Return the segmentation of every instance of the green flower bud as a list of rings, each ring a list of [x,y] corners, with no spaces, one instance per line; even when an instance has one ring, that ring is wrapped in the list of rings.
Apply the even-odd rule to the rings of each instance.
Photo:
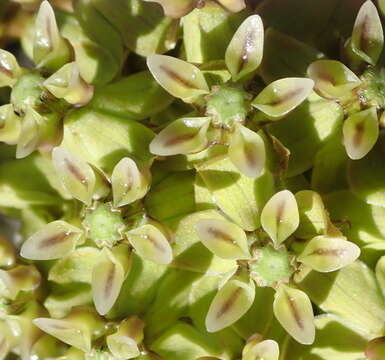
[[[203,219],[196,222],[195,229],[200,239],[205,246],[216,255],[225,259],[244,259],[250,257],[246,235],[242,228],[237,225],[227,221],[216,219]]]
[[[80,229],[61,220],[57,220],[46,225],[26,240],[23,245],[20,251],[21,256],[29,259],[38,260],[44,260],[57,259],[62,257],[73,251],[82,235],[83,231]]]
[[[303,292],[285,285],[281,284],[276,293],[273,305],[274,315],[287,332],[298,342],[307,345],[314,343],[315,334],[314,317],[311,303],[307,295]]]
[[[161,86],[173,96],[179,98],[188,103],[194,102],[203,95],[208,93],[209,89],[205,79],[201,71],[197,67],[182,60],[172,57],[164,55],[152,55],[147,58],[147,65],[153,76]]]
[[[270,120],[278,120],[286,115],[300,104],[309,96],[313,89],[314,83],[311,79],[301,78],[287,78],[283,79],[277,80],[270,84],[264,89],[261,92],[252,102],[252,106],[264,113]]]
[[[261,18],[257,15],[252,15],[243,22],[235,33],[226,51],[225,57],[227,66],[232,76],[233,81],[236,81],[255,71],[261,63],[263,54],[264,34],[263,24]]]
[[[299,214],[296,200],[293,194],[287,190],[283,190],[283,191],[276,193],[266,204],[261,213],[261,223],[263,228],[269,235],[273,242],[275,247],[277,247],[296,231],[299,225]]]

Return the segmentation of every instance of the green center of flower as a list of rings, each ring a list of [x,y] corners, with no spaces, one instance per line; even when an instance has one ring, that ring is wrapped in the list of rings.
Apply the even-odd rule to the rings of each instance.
[[[376,105],[385,108],[385,69],[383,68],[377,69],[370,67],[364,73],[361,78],[365,84],[364,89],[362,93],[365,99],[364,100],[372,105]]]
[[[91,239],[100,247],[106,246],[111,247],[123,238],[121,235],[124,226],[123,218],[119,210],[113,210],[109,204],[104,204],[102,203],[97,205],[95,209],[91,210],[85,217],[84,224],[88,230],[88,237]]]
[[[213,117],[212,122],[214,126],[223,127],[231,127],[234,122],[244,122],[244,121],[249,110],[249,97],[243,88],[234,86],[225,85],[225,86],[216,87],[208,97],[206,111],[206,115]]]
[[[274,249],[272,246],[268,245],[264,247],[254,250],[254,260],[249,262],[250,273],[259,286],[264,286],[275,287],[282,282],[288,282],[294,270],[292,266],[292,256],[287,252],[286,248]]]

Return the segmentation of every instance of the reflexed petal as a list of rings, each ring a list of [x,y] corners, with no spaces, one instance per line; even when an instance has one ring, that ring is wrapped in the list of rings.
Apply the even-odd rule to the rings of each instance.
[[[162,130],[152,141],[150,145],[150,149],[151,153],[158,155],[166,156],[180,154],[187,154],[201,151],[207,147],[208,143],[206,134],[210,123],[210,118],[206,117],[200,117],[198,118],[182,118],[175,121]]]
[[[152,55],[147,58],[147,64],[151,73],[161,86],[172,95],[189,103],[193,102],[200,96],[209,92],[209,89],[205,79],[201,71],[195,66],[177,58],[164,55]]]
[[[319,60],[312,63],[307,70],[308,75],[315,83],[314,90],[324,97],[333,99],[345,97],[352,90],[361,84],[361,80],[347,67],[341,62],[333,60]]]
[[[231,137],[228,152],[229,157],[238,170],[247,176],[252,178],[256,178],[263,174],[265,163],[265,145],[263,140],[259,134],[239,124],[236,128],[235,131]]]
[[[113,306],[120,292],[123,283],[128,273],[130,266],[130,254],[127,246],[124,245],[116,246],[110,250],[104,247],[93,270],[92,277],[92,291],[95,308],[100,315],[105,315]]]
[[[163,8],[165,15],[174,18],[179,18],[185,15],[191,11],[192,10],[193,10],[196,5],[196,0],[176,0],[178,1],[172,0],[145,0],[143,1],[152,2],[156,2],[160,4]]]
[[[303,292],[297,289],[291,288],[285,285],[281,285],[278,289],[273,304],[273,310],[276,318],[288,333],[299,343],[308,345],[313,343],[315,336],[314,316],[311,303],[307,295]]]
[[[376,338],[370,341],[367,346],[365,352],[366,357],[367,355],[368,360],[383,360],[385,357],[385,337],[379,337],[381,338]]]
[[[143,339],[143,334],[144,322],[136,316],[132,316],[120,324],[117,332],[111,335],[107,336],[106,340],[108,347],[111,352],[116,358],[123,359],[129,359],[134,358],[140,355],[140,351],[138,346]]]
[[[250,257],[246,235],[242,228],[237,225],[225,220],[213,219],[201,219],[195,224],[195,229],[200,239],[205,246],[216,255],[225,259],[242,259]]]
[[[28,259],[37,260],[46,260],[62,258],[74,249],[78,240],[82,234],[82,230],[63,221],[57,220],[46,225],[25,241],[20,251],[21,256]]]
[[[377,111],[375,107],[371,107],[371,108],[355,113],[347,118],[343,125],[343,135],[345,148],[349,157],[354,160],[360,159],[366,155],[374,146],[379,136],[379,127],[377,115]]]
[[[294,78],[286,78],[277,80],[270,84],[253,100],[252,105],[259,110],[272,119],[279,119],[287,114],[299,105],[309,96],[313,89],[314,84],[313,80],[305,78]]]
[[[91,350],[91,335],[85,331],[85,329],[76,326],[70,321],[65,320],[61,319],[41,318],[37,318],[33,320],[34,325],[35,325],[45,332],[57,338],[65,343],[80,349],[83,351],[87,352]]]
[[[66,64],[44,81],[43,85],[57,98],[64,98],[68,103],[76,105],[85,105],[90,101],[93,95],[93,86],[87,84],[80,75],[78,65],[74,62]]]
[[[289,190],[283,190],[272,196],[263,209],[261,213],[261,223],[263,228],[268,234],[276,247],[286,240],[299,226],[299,213],[295,197]]]
[[[144,195],[148,192],[150,183],[149,173],[145,174],[139,170],[135,162],[127,157],[120,160],[113,170],[111,177],[111,181],[113,194],[114,207],[124,206],[144,197]]]
[[[29,292],[35,290],[39,287],[41,280],[41,275],[34,266],[30,265],[18,265],[10,270],[4,270],[0,269],[0,295],[6,298],[14,300],[21,291]]]
[[[0,87],[7,86],[11,86],[15,84],[18,78],[21,74],[21,70],[16,59],[14,55],[6,50],[0,49]]]
[[[374,65],[376,64],[383,48],[384,36],[380,18],[375,5],[372,1],[368,0],[361,6],[354,25],[352,34],[351,47],[354,53],[369,64]]]
[[[313,269],[320,272],[329,272],[337,270],[354,262],[360,256],[360,248],[352,242],[348,241],[343,238],[323,236],[318,236],[311,239],[297,259],[301,262]]]
[[[226,282],[222,288],[220,288],[212,301],[205,321],[206,325],[207,331],[214,332],[221,330],[231,325],[242,317],[250,308],[255,298],[255,285],[253,281],[249,280],[248,274],[244,273],[236,275]]]
[[[246,7],[245,0],[218,0],[219,3],[228,10],[232,12],[238,12],[242,10]]]
[[[56,21],[54,12],[49,2],[45,0],[41,4],[36,18],[35,27],[35,34],[33,46],[33,60],[39,67],[43,66],[55,70],[68,61],[70,57],[70,49],[67,41],[60,35]]]
[[[0,106],[0,141],[4,142],[11,145],[16,144],[18,140],[20,132],[21,124],[20,118],[14,113],[12,104],[7,104]]]
[[[242,360],[279,360],[279,347],[277,342],[273,340],[267,340],[261,341],[257,340],[252,340],[247,343],[243,350],[242,355]]]
[[[139,255],[143,258],[149,260],[158,264],[169,264],[172,260],[172,250],[169,242],[166,236],[158,228],[153,225],[149,224],[144,225],[125,233],[126,237]]]
[[[259,15],[252,15],[245,20],[240,26],[234,35],[226,51],[225,58],[227,67],[232,75],[233,80],[236,81],[257,69],[261,62],[263,54],[264,30],[262,21]]]
[[[76,157],[74,154],[62,147],[57,147],[53,149],[52,156],[54,166],[60,179],[65,187],[72,196],[88,205],[91,202],[94,191],[96,179],[95,174],[90,165],[81,159]]]
[[[38,148],[40,140],[40,125],[43,120],[41,115],[34,110],[30,107],[28,107],[25,115],[22,121],[19,136],[19,138],[17,143],[16,158],[20,159],[26,157]]]

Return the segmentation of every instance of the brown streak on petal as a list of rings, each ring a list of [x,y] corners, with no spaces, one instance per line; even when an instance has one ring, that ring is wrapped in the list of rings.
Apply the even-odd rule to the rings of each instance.
[[[187,135],[177,136],[173,137],[168,139],[167,140],[164,144],[166,146],[171,146],[176,145],[183,142],[188,141],[192,139],[197,135],[195,134],[185,134]]]
[[[200,90],[195,85],[186,79],[182,77],[181,76],[171,69],[161,64],[160,69],[163,71],[175,81],[177,82],[181,85],[187,88],[196,89]]]
[[[361,122],[356,124],[355,129],[356,130],[353,139],[353,145],[356,147],[360,146],[364,137],[364,133],[365,127],[363,122]]]
[[[242,52],[239,60],[238,70],[238,74],[241,72],[248,62],[249,60],[248,49],[253,46],[253,41],[255,37],[255,32],[253,28],[251,31],[247,33],[244,44],[243,45]]]
[[[236,289],[230,298],[226,301],[218,312],[217,311],[216,317],[217,319],[227,312],[241,294],[242,289],[241,288],[237,288],[239,289]]]
[[[317,75],[320,80],[323,80],[329,82],[334,86],[336,86],[336,82],[332,76],[330,74],[322,72],[323,73],[318,73]]]
[[[67,330],[68,328],[69,327],[60,324],[54,323],[53,323],[49,325],[51,326],[49,327],[59,330]]]
[[[362,50],[366,51],[370,42],[368,38],[368,34],[370,29],[370,20],[368,16],[366,15],[363,19],[361,25],[361,35],[359,45]]]
[[[114,275],[115,277],[116,268],[115,264],[112,264],[112,266],[110,270],[109,271],[107,280],[105,286],[104,290],[104,294],[108,296],[105,297],[108,297],[109,293],[110,293],[113,281],[112,282]]]
[[[7,69],[6,67],[1,64],[1,61],[0,64],[0,72],[4,74],[4,75],[8,77],[13,78],[14,75],[13,74],[12,70]]]
[[[216,228],[209,227],[206,232],[226,242],[228,242],[234,244],[235,242],[233,238],[224,232]]]
[[[337,257],[341,255],[346,252],[346,249],[341,248],[339,249],[318,249],[309,254],[310,255],[332,255]]]
[[[64,242],[71,233],[69,232],[62,232],[60,233],[55,235],[51,237],[47,238],[43,240],[39,243],[39,248],[44,248],[49,246],[56,245],[60,243]]]
[[[247,146],[247,144],[245,144],[244,149],[244,151],[247,163],[249,167],[254,168],[255,168],[257,161],[257,157],[255,153],[251,147]]]
[[[87,187],[88,183],[86,178],[85,177],[78,168],[67,159],[65,159],[65,163],[67,168],[82,184]]]
[[[296,304],[292,298],[286,294],[285,293],[286,298],[291,310],[292,314],[293,315],[296,322],[300,329],[304,329],[304,325],[301,318],[298,310]]]
[[[166,251],[165,250],[165,248],[151,236],[148,235],[147,238],[156,248],[162,252]]]
[[[284,200],[280,202],[277,208],[276,219],[278,225],[281,222],[286,205],[286,200],[285,202]]]
[[[265,105],[276,106],[274,105],[279,105],[288,100],[291,98],[296,96],[302,92],[302,88],[298,88],[286,93],[281,97],[278,98],[267,104]]]

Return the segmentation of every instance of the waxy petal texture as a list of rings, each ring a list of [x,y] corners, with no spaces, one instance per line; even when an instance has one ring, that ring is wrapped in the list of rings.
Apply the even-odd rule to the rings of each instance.
[[[377,62],[383,49],[384,37],[381,21],[376,7],[372,1],[367,0],[361,7],[357,16],[352,33],[351,43],[351,47],[354,53],[371,65],[376,65]]]
[[[264,39],[264,30],[261,18],[257,15],[252,15],[243,22],[235,33],[226,51],[225,58],[227,67],[232,75],[233,80],[236,81],[247,75],[257,69],[262,60]]]
[[[253,100],[252,105],[273,120],[278,120],[293,110],[305,100],[309,96],[313,89],[314,84],[313,80],[305,78],[296,78],[286,78],[277,80],[270,84]]]
[[[313,269],[320,272],[331,272],[339,269],[354,262],[360,256],[360,248],[353,243],[343,238],[322,236],[318,236],[310,240],[310,241],[297,259],[301,262]]]
[[[77,242],[83,233],[82,230],[61,220],[57,220],[46,225],[26,240],[21,248],[20,253],[24,258],[35,260],[45,260],[58,259],[63,257],[72,251],[75,247]]]
[[[241,259],[250,257],[246,235],[242,228],[228,221],[216,219],[202,219],[195,224],[195,229],[201,241],[211,252],[220,257],[226,259]]]
[[[261,215],[261,223],[263,228],[268,234],[276,247],[286,240],[291,235],[292,235],[299,225],[299,214],[296,200],[293,194],[287,190],[283,190],[272,196],[263,209]]]
[[[379,127],[377,115],[377,111],[375,107],[371,107],[371,108],[355,113],[347,118],[343,125],[343,141],[348,155],[351,159],[356,160],[363,158],[373,147],[377,141],[379,134]]]
[[[16,59],[14,55],[6,50],[0,49],[0,87],[7,86],[11,86],[15,84],[18,78],[21,74],[21,70]]]
[[[274,315],[287,332],[298,342],[302,344],[313,344],[315,336],[314,316],[311,303],[307,295],[303,292],[285,285],[281,285],[278,289],[274,300],[273,307]]]
[[[209,89],[205,79],[201,71],[195,66],[177,58],[164,55],[152,55],[147,58],[147,64],[150,71],[159,84],[172,95],[183,100],[188,103],[194,102],[200,96],[208,93]]]
[[[167,156],[181,154],[188,154],[198,152],[205,149],[208,145],[208,141],[206,136],[208,128],[210,124],[210,118],[206,117],[195,118],[180,118],[169,125],[164,129],[154,138],[150,144],[150,152],[157,155]]]
[[[264,141],[259,134],[242,125],[238,125],[235,130],[235,131],[231,137],[228,152],[230,158],[233,163],[238,169],[241,172],[245,175],[252,178],[257,178],[262,175],[265,166],[266,154]]]
[[[67,190],[73,197],[88,205],[90,204],[95,190],[96,177],[94,171],[88,163],[77,157],[74,154],[62,147],[55,147],[52,154],[53,163],[60,179]]]

